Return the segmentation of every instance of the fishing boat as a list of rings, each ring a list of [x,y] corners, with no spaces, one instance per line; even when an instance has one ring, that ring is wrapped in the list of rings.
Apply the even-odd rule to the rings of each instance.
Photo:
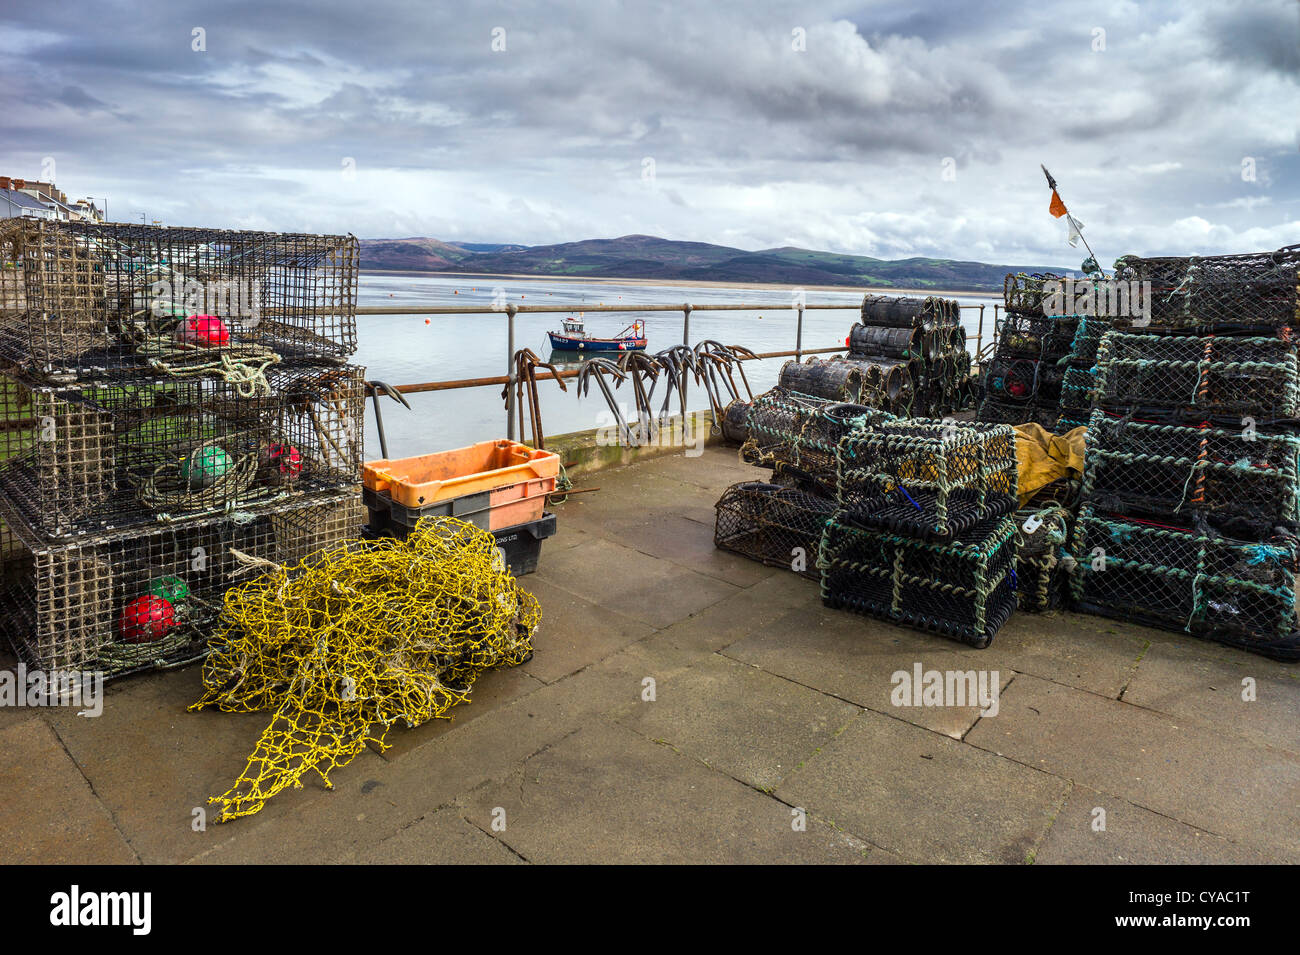
[[[643,350],[648,346],[645,332],[644,321],[638,320],[627,326],[612,338],[598,338],[590,336],[585,329],[584,318],[569,316],[562,321],[562,332],[548,331],[552,350],[573,351],[615,352]]]

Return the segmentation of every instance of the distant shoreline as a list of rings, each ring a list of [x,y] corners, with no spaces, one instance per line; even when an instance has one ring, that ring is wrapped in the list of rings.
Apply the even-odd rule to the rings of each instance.
[[[1002,291],[980,290],[945,290],[843,285],[816,285],[794,286],[789,284],[668,279],[652,279],[516,274],[445,272],[420,270],[402,270],[363,268],[361,274],[476,279],[506,279],[535,281],[576,282],[617,286],[642,286],[653,285],[673,287],[722,288],[773,290],[788,292],[793,288],[862,293],[928,295],[973,297],[1002,299]]]

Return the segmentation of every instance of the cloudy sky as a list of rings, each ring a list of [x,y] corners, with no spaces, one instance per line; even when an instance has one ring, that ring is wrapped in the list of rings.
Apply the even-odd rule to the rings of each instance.
[[[208,225],[537,244],[639,233],[757,248],[792,245],[892,258],[922,255],[1076,267],[1080,258],[1046,210],[1049,197],[1038,163],[1046,163],[1104,265],[1118,255],[1256,250],[1300,242],[1300,4],[1295,0],[1141,2],[1011,0],[637,3],[472,3],[437,0],[313,0],[221,3],[44,0],[7,9],[0,35],[0,74],[6,94],[0,121],[0,173],[35,178],[52,169],[69,197],[108,196],[111,218]]]

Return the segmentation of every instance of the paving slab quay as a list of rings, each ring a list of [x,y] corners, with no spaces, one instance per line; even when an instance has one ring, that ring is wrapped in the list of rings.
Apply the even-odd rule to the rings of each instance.
[[[226,824],[196,825],[197,811],[236,780],[268,717],[184,710],[201,694],[198,666],[108,683],[101,717],[87,718],[70,709],[0,708],[0,862],[105,863],[656,863],[661,862],[1110,864],[1141,863],[1300,862],[1300,669],[1178,634],[1075,613],[1016,614],[986,651],[821,606],[817,583],[713,548],[712,506],[729,483],[765,477],[725,447],[708,447],[701,456],[669,455],[599,472],[600,490],[557,504],[558,534],[544,543],[539,570],[520,582],[538,596],[544,612],[533,659],[517,669],[487,672],[452,719],[390,733],[391,750],[366,752],[333,776],[334,790],[312,781],[276,797],[259,814]],[[896,707],[892,674],[924,670],[983,671],[999,690],[996,714],[975,703],[946,707]],[[1254,681],[1256,700],[1241,699],[1245,679]]]

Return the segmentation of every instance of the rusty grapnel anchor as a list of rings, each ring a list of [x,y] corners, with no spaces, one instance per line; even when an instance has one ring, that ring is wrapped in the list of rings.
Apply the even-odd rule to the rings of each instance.
[[[530,349],[526,348],[515,352],[512,360],[515,389],[515,407],[518,417],[518,434],[522,441],[524,437],[524,399],[527,398],[528,415],[533,437],[532,448],[545,449],[545,440],[541,417],[541,410],[537,388],[536,369],[541,366],[551,372],[562,391],[567,391],[567,385],[554,364],[541,361],[540,357]],[[501,394],[509,409],[509,394],[511,386],[508,382]]]

